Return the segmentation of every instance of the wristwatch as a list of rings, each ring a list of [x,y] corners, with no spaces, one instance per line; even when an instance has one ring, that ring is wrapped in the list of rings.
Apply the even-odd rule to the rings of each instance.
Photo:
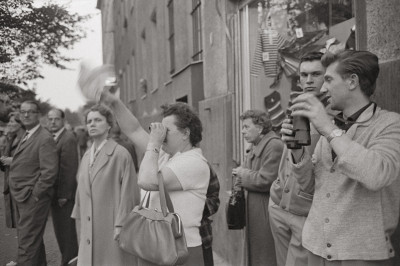
[[[334,138],[342,136],[344,133],[344,131],[340,129],[335,129],[327,136],[326,137],[329,144]]]

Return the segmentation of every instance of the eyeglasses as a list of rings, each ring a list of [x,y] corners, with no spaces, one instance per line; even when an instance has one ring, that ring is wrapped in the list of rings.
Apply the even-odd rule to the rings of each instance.
[[[35,113],[38,113],[38,111],[31,110],[27,110],[27,111],[22,110],[18,112],[22,115],[27,115],[25,114],[31,115]]]

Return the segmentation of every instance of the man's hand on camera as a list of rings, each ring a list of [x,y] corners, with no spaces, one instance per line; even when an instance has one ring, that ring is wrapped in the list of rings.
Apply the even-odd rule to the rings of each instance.
[[[292,112],[291,116],[302,116],[307,117],[321,135],[326,135],[330,133],[335,127],[332,122],[323,105],[312,93],[305,93],[300,95],[293,100],[293,105],[289,108]]]

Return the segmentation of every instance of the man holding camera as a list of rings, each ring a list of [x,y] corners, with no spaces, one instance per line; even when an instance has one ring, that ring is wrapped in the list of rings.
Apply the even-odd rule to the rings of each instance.
[[[307,252],[302,245],[301,237],[303,226],[311,206],[314,190],[314,186],[307,187],[306,189],[302,189],[295,178],[291,174],[289,163],[290,150],[285,146],[281,160],[278,173],[278,177],[273,183],[271,187],[269,209],[270,223],[274,240],[278,266],[307,266]],[[305,55],[301,58],[299,67],[300,85],[304,92],[316,94],[320,92],[324,80],[325,68],[321,62],[322,53],[318,52],[312,52]],[[312,130],[311,139],[311,145],[307,147],[311,154],[320,135],[314,130]]]
[[[322,136],[317,144],[313,155],[306,149],[292,150],[290,159],[291,173],[298,181],[302,189],[315,187],[313,203],[303,229],[302,244],[308,251],[308,265],[392,265],[390,259],[395,254],[390,239],[397,226],[400,206],[400,194],[398,190],[400,186],[400,115],[383,110],[369,99],[374,92],[379,71],[378,58],[374,54],[364,51],[344,51],[334,55],[328,54],[322,58],[322,64],[327,67],[322,90],[326,90],[330,98],[331,109],[341,111],[333,124],[320,101],[313,94],[303,94],[295,99],[291,108],[294,116],[303,116],[308,118],[311,123]],[[289,120],[285,120],[282,126],[283,140],[290,141],[293,127]]]

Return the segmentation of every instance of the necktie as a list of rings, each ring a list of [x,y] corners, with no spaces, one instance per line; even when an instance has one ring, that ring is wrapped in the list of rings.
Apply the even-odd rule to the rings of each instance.
[[[29,134],[29,131],[26,131],[23,138],[22,137],[21,143],[25,142],[28,138]]]

